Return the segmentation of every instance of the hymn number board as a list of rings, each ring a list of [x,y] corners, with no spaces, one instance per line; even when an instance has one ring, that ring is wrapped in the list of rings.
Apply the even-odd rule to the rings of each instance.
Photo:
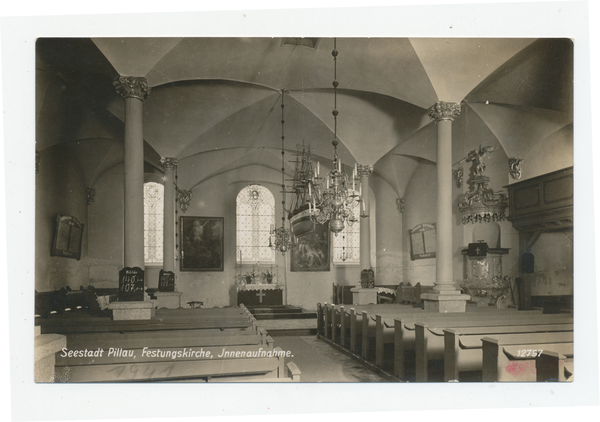
[[[411,244],[411,260],[431,258],[436,257],[436,230],[435,223],[430,224],[424,223],[425,224],[420,224],[408,231]]]
[[[160,292],[174,292],[175,276],[174,272],[161,270],[159,276],[159,283],[158,288]]]
[[[144,301],[144,270],[138,267],[124,267],[119,273],[119,292],[118,296],[120,301]]]

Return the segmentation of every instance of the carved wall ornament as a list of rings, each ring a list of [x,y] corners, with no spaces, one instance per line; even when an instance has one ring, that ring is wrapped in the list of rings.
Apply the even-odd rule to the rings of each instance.
[[[495,150],[495,148],[490,146],[484,147],[481,146],[477,149],[469,152],[467,156],[459,162],[472,162],[471,173],[469,180],[469,190],[465,193],[464,197],[458,204],[462,217],[462,224],[475,223],[504,221],[506,218],[505,211],[508,206],[508,195],[504,192],[496,192],[488,186],[491,179],[483,174],[486,168],[483,159],[485,155]]]
[[[373,166],[369,165],[362,165],[358,164],[357,167],[357,172],[360,177],[365,176],[369,177],[373,172]]]
[[[521,173],[522,171],[522,165],[523,159],[517,158],[509,158],[508,164],[509,166],[509,172],[513,179],[520,179],[522,175]]]
[[[186,212],[189,206],[190,201],[192,197],[192,191],[190,190],[185,190],[177,188],[177,202],[181,203],[180,204],[180,207],[183,212]]]
[[[160,159],[160,165],[164,172],[167,169],[174,169],[176,168],[178,164],[178,160],[176,158],[170,157],[165,157]]]
[[[457,188],[461,188],[462,186],[464,172],[462,167],[457,167],[459,168],[453,169],[453,175],[456,185]]]
[[[428,114],[431,119],[435,120],[436,123],[443,120],[452,120],[460,114],[460,104],[455,103],[451,102],[439,101],[432,106],[428,109]]]
[[[113,84],[117,92],[124,98],[130,97],[139,99],[143,102],[147,98],[152,88],[148,84],[146,78],[142,77],[124,76],[120,75],[114,79]]]
[[[93,188],[86,188],[86,199],[87,205],[89,205],[94,202],[95,193],[95,189]]]
[[[397,198],[396,201],[397,208],[399,213],[403,214],[405,205],[405,198]]]

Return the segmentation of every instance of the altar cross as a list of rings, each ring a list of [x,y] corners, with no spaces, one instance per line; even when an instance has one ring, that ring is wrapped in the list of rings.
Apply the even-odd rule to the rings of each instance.
[[[255,295],[258,297],[259,297],[259,303],[263,304],[262,303],[262,300],[265,295],[266,297],[266,293],[264,293],[262,289],[258,291],[260,292]]]
[[[478,246],[476,249],[476,253],[479,255],[481,250]]]

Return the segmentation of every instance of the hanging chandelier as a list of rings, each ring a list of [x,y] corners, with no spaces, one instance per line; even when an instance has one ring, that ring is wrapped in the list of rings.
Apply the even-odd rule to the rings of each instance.
[[[315,171],[308,183],[308,209],[311,220],[316,223],[323,224],[329,220],[330,231],[336,234],[343,230],[346,224],[351,225],[358,221],[355,211],[359,208],[362,201],[362,189],[358,175],[358,170],[356,162],[351,179],[344,171],[342,163],[336,152],[339,141],[337,135],[337,117],[339,113],[337,109],[337,88],[339,84],[337,80],[337,58],[336,41],[334,37],[334,48],[332,52],[334,63],[334,78],[333,82],[334,100],[334,108],[332,112],[334,119],[334,138],[332,142],[334,153],[332,170],[323,178],[320,177],[320,167],[318,162]],[[362,216],[367,217],[363,207]]]
[[[281,169],[281,175],[282,181],[281,185],[282,191],[282,214],[281,221],[282,219],[281,227],[277,228],[271,225],[269,241],[269,246],[285,255],[285,252],[290,249],[292,238],[291,231],[285,227],[285,217],[286,213],[285,206],[285,200],[286,194],[284,174],[285,168],[285,157],[284,140],[285,142],[284,127],[285,122],[284,117],[284,96],[286,92],[283,88],[281,91]]]

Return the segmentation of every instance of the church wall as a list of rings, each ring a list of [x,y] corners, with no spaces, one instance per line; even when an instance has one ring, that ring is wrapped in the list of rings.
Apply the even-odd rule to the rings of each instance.
[[[70,154],[68,148],[57,146],[40,151],[40,160],[39,171],[36,176],[35,247],[35,289],[39,292],[55,290],[68,286],[75,290],[82,286],[87,287],[88,227],[86,197],[86,187],[75,157]],[[81,260],[70,258],[50,256],[51,247],[55,230],[57,214],[72,216],[78,219],[84,225]]]
[[[377,241],[373,243],[376,254],[375,280],[377,285],[397,285],[402,281],[403,265],[402,255],[403,253],[403,238],[404,234],[403,221],[403,216],[398,210],[396,203],[397,196],[394,190],[384,180],[373,174],[370,178],[370,185],[373,189],[374,195],[377,199],[377,204],[375,217],[376,225],[375,230],[377,237]]]
[[[223,272],[197,272],[181,271],[176,263],[176,289],[183,292],[183,301],[196,300],[204,301],[204,307],[237,305],[236,276],[257,268],[256,264],[250,265],[236,266],[235,248],[236,240],[236,209],[235,202],[238,192],[250,183],[261,184],[270,190],[275,199],[275,221],[278,227],[281,223],[281,176],[279,172],[260,166],[248,166],[224,173],[201,183],[193,188],[193,196],[186,214],[179,211],[179,216],[201,216],[224,217],[225,247]],[[332,265],[329,272],[290,272],[289,252],[283,256],[277,252],[274,263],[260,262],[259,272],[269,269],[278,274],[279,283],[287,284],[287,303],[314,310],[318,302],[330,302],[332,298],[332,288],[338,269]],[[185,185],[186,174],[180,166],[179,179],[182,188],[187,189]],[[289,206],[291,199],[288,194],[286,205]],[[340,273],[346,275],[346,269],[340,269]]]
[[[435,258],[411,260],[411,248],[408,230],[422,223],[435,223],[437,219],[436,210],[437,199],[436,164],[428,161],[422,160],[416,169],[406,187],[404,195],[405,201],[405,210],[403,214],[402,235],[403,281],[414,285],[419,282],[423,285],[433,285],[436,279]]]
[[[468,152],[481,146],[493,146],[497,149],[483,159],[486,166],[485,175],[490,177],[490,187],[496,191],[508,192],[504,186],[568,167],[573,166],[573,125],[567,126],[527,149],[529,153],[523,157],[522,176],[519,180],[511,178],[508,169],[508,155],[495,136],[471,108],[463,109],[465,117],[464,123],[465,127],[464,143],[461,156],[466,156]],[[532,290],[532,295],[557,295],[572,294],[573,279],[572,232],[568,232],[545,233],[538,239],[532,251],[535,257],[536,269],[535,280]],[[509,253],[503,257],[503,275],[507,275],[513,279],[520,276],[519,233],[509,221],[498,222],[501,234],[500,247],[509,249]],[[463,225],[464,247],[484,237],[483,223]],[[465,174],[462,192],[457,198],[455,209],[457,209],[458,200],[467,192],[470,163],[463,163]],[[460,139],[455,145],[460,144]],[[455,277],[457,272],[455,267]]]
[[[89,217],[89,227],[88,234],[90,242],[89,253],[89,266],[88,275],[90,284],[97,288],[118,288],[118,273],[123,268],[123,264],[124,194],[123,165],[120,164],[101,176],[94,186],[95,192],[94,202],[88,207]],[[151,280],[146,270],[145,279]]]
[[[574,268],[573,261],[573,230],[543,233],[533,247],[531,252],[534,256],[534,277],[532,283],[531,290],[532,296],[544,296],[573,295],[574,286],[573,281]]]
[[[573,125],[569,125],[559,130],[541,141],[529,150],[528,154],[523,157],[523,170],[521,180],[525,180],[558,170],[573,166],[574,160],[574,144]],[[514,183],[520,181],[510,178],[509,183]]]

